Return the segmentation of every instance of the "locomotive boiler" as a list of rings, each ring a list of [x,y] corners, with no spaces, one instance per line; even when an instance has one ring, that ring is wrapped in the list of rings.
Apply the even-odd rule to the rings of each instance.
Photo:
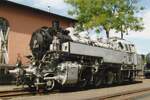
[[[64,30],[60,28],[57,30],[51,27],[42,27],[33,33],[30,43],[30,48],[32,52],[32,56],[30,57],[31,63],[29,67],[25,69],[21,67],[21,64],[18,64],[17,73],[18,78],[17,79],[17,83],[21,84],[25,84],[31,87],[36,87],[37,91],[41,88],[48,90],[52,90],[56,85],[63,86],[76,86],[82,88],[89,86],[93,86],[98,87],[102,85],[102,84],[106,84],[121,83],[125,81],[134,81],[137,75],[138,69],[137,71],[137,66],[139,66],[140,59],[140,55],[137,54],[134,44],[133,44],[126,40],[115,37],[111,38],[106,41],[100,38],[93,40],[89,37],[87,31],[78,33],[75,29],[71,27]]]

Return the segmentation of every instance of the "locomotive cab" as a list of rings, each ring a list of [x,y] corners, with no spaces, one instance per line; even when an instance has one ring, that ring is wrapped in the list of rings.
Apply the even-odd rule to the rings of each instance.
[[[127,52],[132,53],[136,53],[135,45],[132,43],[124,39],[123,39],[116,37],[111,37],[109,40],[109,42],[113,44],[114,45],[114,49]]]

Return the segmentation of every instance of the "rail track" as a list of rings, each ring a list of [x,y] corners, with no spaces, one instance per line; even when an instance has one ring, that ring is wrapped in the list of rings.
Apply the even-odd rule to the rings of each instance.
[[[24,89],[19,89],[17,90],[8,90],[0,91],[0,99],[1,100],[1,98],[9,98],[21,96],[30,96],[28,95],[32,96],[35,95],[33,96],[37,95],[41,95],[50,94],[54,94],[59,93],[59,90],[57,90],[50,92],[42,90],[37,92],[37,91],[33,89],[34,90]]]
[[[39,95],[39,94],[44,96],[45,93],[43,92],[40,93],[35,91],[35,90],[32,91],[28,89],[19,89],[15,90],[10,90],[4,91],[0,91],[0,98],[10,98],[22,96],[27,96],[31,95],[29,96],[33,95],[31,96],[35,95],[33,96]],[[145,91],[150,91],[150,88],[143,88],[134,90],[126,91],[120,93],[120,92],[113,94],[108,95],[104,95],[102,96],[89,99],[85,99],[88,100],[102,100],[113,99],[118,97],[130,95],[138,93],[147,92]],[[74,89],[76,90],[70,89],[66,89],[64,90],[56,90],[46,93],[47,94],[51,94],[64,93],[80,91],[81,90],[76,89],[78,90]]]
[[[150,92],[150,88],[142,88],[140,89],[132,90],[128,91],[120,92],[122,93],[119,92],[114,94],[106,95],[94,98],[88,99],[85,100],[119,100],[119,99],[116,98],[122,97],[123,98],[123,99],[120,100],[125,100],[124,99],[123,97],[126,96],[136,94],[133,96],[137,96],[135,95],[139,93]],[[10,90],[8,91],[0,91],[0,98],[3,98],[1,99],[6,98],[11,98],[21,96],[35,95],[39,95],[35,92],[33,92],[25,90]],[[48,93],[51,94],[55,94],[59,92],[54,91],[56,92]],[[133,100],[131,99],[125,99],[126,100]],[[43,93],[42,95],[44,95]]]
[[[12,90],[0,91],[0,98],[5,98],[14,97],[26,95],[32,95],[36,93],[34,92],[29,91],[22,89],[18,90]]]
[[[135,97],[136,95],[139,95],[140,93],[143,93],[143,92],[150,92],[150,88],[141,88],[142,89],[130,90],[130,91],[125,91],[120,93],[119,91],[118,93],[110,94],[110,95],[104,95],[104,96],[96,97],[96,98],[86,99],[86,100],[116,100],[116,99],[118,100],[117,98],[121,98],[122,97],[123,99],[122,100],[133,100],[130,98],[128,99],[123,98],[124,97],[129,95],[131,95],[131,96],[134,95],[133,97]],[[122,97],[122,96],[124,96]]]
[[[118,93],[107,95],[106,95],[99,97],[88,99],[85,100],[108,100],[106,99],[112,100],[116,100],[114,99],[118,97],[125,96],[135,94],[145,92],[150,91],[150,88],[143,88],[141,89],[133,90],[129,91],[125,91],[125,92]],[[0,98],[9,98],[21,96],[35,95],[38,93],[34,92],[33,92],[25,90],[10,90],[6,91],[0,91]],[[57,91],[53,92],[51,93],[53,94],[57,93],[55,92]]]

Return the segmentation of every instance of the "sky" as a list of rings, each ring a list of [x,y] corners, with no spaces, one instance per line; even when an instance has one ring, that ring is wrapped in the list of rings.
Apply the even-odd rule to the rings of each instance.
[[[74,17],[68,14],[68,9],[72,7],[71,6],[65,3],[64,4],[64,0],[7,0],[10,1],[16,2],[21,4],[26,5],[39,9],[49,12],[54,13],[60,15],[66,16],[70,18],[74,18]]]
[[[134,32],[130,31],[128,36],[126,36],[126,40],[127,39],[131,41],[136,45],[138,53],[146,54],[150,52],[150,0],[139,0],[139,4],[143,6],[145,9],[140,13],[139,14],[143,19],[145,29],[143,31],[139,32]]]
[[[137,0],[139,1],[139,5],[144,7],[145,9],[137,15],[140,16],[144,19],[143,20],[145,29],[144,30],[140,32],[136,32],[130,31],[128,35],[125,36],[125,40],[126,39],[130,41],[135,44],[137,48],[137,52],[141,54],[146,54],[150,52],[150,0]],[[8,1],[13,1],[23,4],[35,7],[36,8],[48,11],[55,12],[58,14],[64,15],[66,16],[73,17],[68,15],[68,10],[72,7],[69,5],[64,3],[64,0],[10,0]],[[113,34],[115,33],[111,34],[111,36],[116,36],[119,34]],[[47,7],[49,6],[50,8]]]

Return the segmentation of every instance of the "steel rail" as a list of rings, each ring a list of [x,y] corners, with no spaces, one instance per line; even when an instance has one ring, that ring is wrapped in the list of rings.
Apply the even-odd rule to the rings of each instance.
[[[122,92],[120,92],[112,94],[102,96],[88,99],[85,100],[104,100],[116,98],[118,97],[130,95],[140,93],[150,91],[150,88],[142,88],[140,89],[130,90]]]
[[[12,90],[0,91],[0,98],[11,97],[13,97],[25,95],[32,95],[36,93],[34,92],[30,92],[26,90],[20,90],[22,89],[18,90]]]

